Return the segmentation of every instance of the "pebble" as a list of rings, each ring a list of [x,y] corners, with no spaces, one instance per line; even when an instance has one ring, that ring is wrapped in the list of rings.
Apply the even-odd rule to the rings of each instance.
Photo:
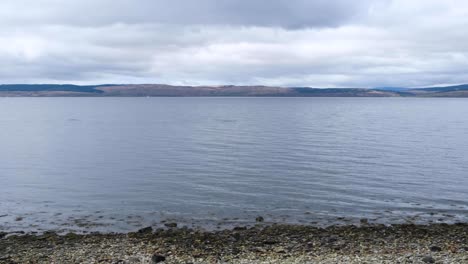
[[[438,252],[442,251],[442,248],[438,246],[431,246],[430,249],[430,251],[434,252]]]
[[[177,223],[165,223],[164,225],[167,227],[172,228],[176,228],[177,227]]]
[[[276,247],[274,250],[274,252],[282,254],[287,252],[286,251],[283,247]]]
[[[422,258],[422,261],[425,263],[435,263],[435,259],[432,257],[430,256],[426,256]]]
[[[164,256],[156,254],[154,254],[151,259],[151,264],[154,264],[163,262],[167,259]]]
[[[13,235],[0,240],[0,256],[8,256],[8,263],[99,263],[121,263],[130,264],[143,263],[147,264],[162,263],[168,264],[183,263],[231,263],[235,264],[262,263],[276,264],[283,263],[310,263],[319,264],[342,263],[356,264],[361,263],[435,263],[435,257],[439,263],[467,263],[468,255],[464,249],[468,235],[468,224],[446,225],[437,224],[425,226],[404,224],[390,226],[368,224],[364,227],[358,227],[353,225],[322,228],[304,225],[285,225],[261,226],[218,231],[188,230],[181,228],[162,229],[154,233],[106,234],[67,235],[63,236],[52,233],[48,235]],[[421,255],[421,252],[430,252],[431,245],[444,248],[443,253],[434,253],[434,258],[430,255]],[[450,250],[450,246],[454,246],[454,250]]]
[[[151,227],[146,227],[144,228],[143,228],[137,231],[138,233],[143,234],[151,233],[153,230],[153,228]]]

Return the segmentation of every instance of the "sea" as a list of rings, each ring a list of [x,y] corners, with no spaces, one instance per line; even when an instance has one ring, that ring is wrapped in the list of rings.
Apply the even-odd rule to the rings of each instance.
[[[214,229],[273,224],[297,224],[318,226],[359,224],[447,223],[468,222],[468,99],[458,98],[292,98],[206,97],[36,98],[0,98],[0,232],[43,232],[49,230],[61,232],[131,232],[147,226],[164,228],[166,223],[177,223],[179,227]]]

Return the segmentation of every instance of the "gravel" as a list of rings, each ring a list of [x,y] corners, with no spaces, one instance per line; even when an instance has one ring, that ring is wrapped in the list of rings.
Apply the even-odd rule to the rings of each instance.
[[[326,263],[468,263],[468,223],[451,224],[415,225],[410,224],[387,226],[382,225],[348,226],[333,226],[325,228],[296,225],[277,225],[248,228],[239,227],[232,230],[212,231],[194,230],[187,228],[173,228],[152,230],[148,228],[133,233],[123,234],[92,234],[82,235],[71,233],[62,236],[50,231],[40,235],[22,234],[24,235],[10,234],[0,240],[0,263],[144,263],[148,264],[157,263]]]

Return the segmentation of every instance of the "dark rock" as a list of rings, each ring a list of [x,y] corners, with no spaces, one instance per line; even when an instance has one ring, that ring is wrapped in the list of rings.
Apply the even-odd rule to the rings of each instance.
[[[426,256],[422,258],[422,261],[425,263],[435,263],[435,259],[432,257],[430,256]]]
[[[257,223],[258,222],[263,222],[264,220],[265,219],[261,216],[259,216],[255,219]]]
[[[247,230],[247,227],[234,227],[233,230],[236,231],[240,231]]]
[[[23,219],[23,217],[17,217],[16,216],[15,221],[22,221]]]
[[[167,259],[164,256],[156,254],[154,254],[151,259],[151,264],[160,263],[165,261]]]
[[[342,250],[345,246],[341,244],[337,245],[334,245],[333,248],[332,246],[333,250],[337,251]]]
[[[361,220],[360,218],[360,223],[363,224],[368,224],[368,219],[364,218],[362,218]]]
[[[176,228],[177,227],[177,223],[165,223],[164,225],[167,227],[172,228]]]
[[[64,237],[70,240],[76,239],[80,238],[80,236],[74,233],[67,233]]]
[[[57,236],[57,233],[54,231],[46,231],[42,234],[45,236],[49,236],[47,237],[53,236]]]
[[[278,242],[279,241],[270,240],[267,240],[263,241],[263,244],[270,245],[277,244]]]
[[[333,243],[337,241],[338,241],[339,237],[335,235],[332,235],[325,241],[329,243]]]
[[[432,252],[438,252],[442,251],[442,248],[438,246],[431,246],[430,249]]]
[[[152,227],[147,227],[143,228],[137,231],[139,234],[144,234],[151,233],[153,231]]]
[[[8,234],[4,232],[0,232],[0,239],[5,237],[5,236]]]
[[[238,241],[241,237],[242,236],[238,233],[234,233],[230,236],[236,241]]]

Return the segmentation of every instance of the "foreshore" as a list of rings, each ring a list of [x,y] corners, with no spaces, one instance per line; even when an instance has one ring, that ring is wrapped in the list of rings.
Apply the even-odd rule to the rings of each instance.
[[[331,226],[326,228],[298,225],[278,225],[250,227],[238,227],[230,230],[214,231],[195,230],[187,228],[177,228],[175,223],[166,228],[154,230],[150,227],[126,234],[101,234],[97,233],[82,235],[71,233],[64,235],[48,232],[40,235],[20,234],[0,234],[0,263],[195,263],[409,263],[468,263],[468,223],[419,225],[408,224],[387,226],[381,225],[368,225],[364,223],[362,226]]]

